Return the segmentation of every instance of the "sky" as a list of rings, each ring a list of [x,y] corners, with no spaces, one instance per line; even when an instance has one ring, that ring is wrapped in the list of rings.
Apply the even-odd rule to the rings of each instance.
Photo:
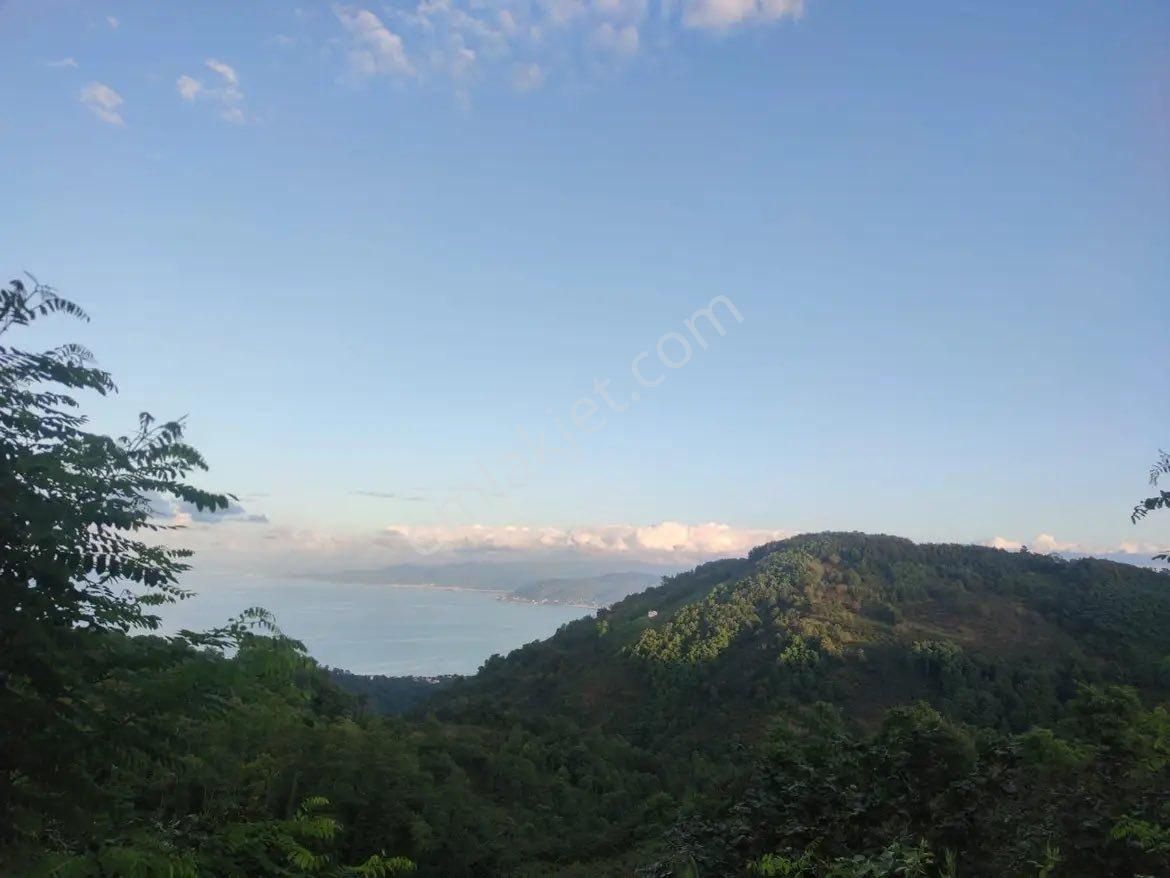
[[[397,3],[0,0],[0,174],[7,206],[0,218],[0,272],[31,272],[89,310],[91,324],[53,322],[25,332],[23,346],[84,342],[120,385],[117,398],[87,401],[96,430],[126,432],[139,411],[188,419],[188,436],[212,465],[199,484],[239,496],[226,516],[168,508],[204,564],[228,569],[374,566],[404,560],[558,553],[678,563],[741,552],[778,535],[826,529],[892,533],[920,540],[1143,556],[1170,543],[1170,521],[1128,522],[1158,448],[1170,447],[1167,401],[1170,270],[1170,5],[1163,2],[869,3],[822,0],[431,0]]]

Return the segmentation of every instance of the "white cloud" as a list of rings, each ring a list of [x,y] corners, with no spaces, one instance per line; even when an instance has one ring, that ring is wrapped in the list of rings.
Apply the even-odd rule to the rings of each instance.
[[[424,83],[449,81],[459,94],[465,94],[467,75],[473,68],[476,83],[509,84],[519,92],[537,88],[553,73],[592,76],[650,49],[659,53],[681,43],[675,37],[684,28],[721,32],[738,27],[766,26],[779,20],[800,18],[807,0],[493,0],[416,0],[407,4],[379,7],[379,13],[354,5],[334,5],[334,14],[347,36],[344,49],[352,75],[365,78],[386,74],[410,77]]]
[[[368,10],[336,5],[333,12],[351,37],[351,46],[348,53],[349,62],[353,72],[360,76],[371,76],[385,74],[412,76],[416,72],[406,52],[402,38],[387,27],[378,16]]]
[[[1170,542],[1159,544],[1137,541],[1122,541],[1117,547],[1116,551],[1121,554],[1134,555],[1151,555],[1165,553]]]
[[[180,76],[176,82],[176,88],[181,98],[191,102],[202,99],[208,100],[218,106],[221,118],[240,125],[246,121],[246,114],[243,107],[245,98],[237,72],[231,65],[216,59],[207,59],[204,66],[218,76],[219,83],[209,86],[202,81],[186,74]]]
[[[46,62],[46,66],[53,68],[70,68],[74,69],[78,68],[78,62],[72,57],[66,57],[61,59],[52,61]]]
[[[241,506],[239,502],[230,501],[226,508],[213,510],[201,509],[189,502],[162,495],[151,496],[152,517],[168,525],[185,527],[196,523],[205,524],[236,523],[267,524],[269,519],[264,514],[250,513]]]
[[[351,570],[404,561],[498,560],[503,556],[516,561],[594,561],[618,564],[645,563],[684,567],[721,557],[742,557],[754,546],[792,535],[787,531],[737,528],[721,523],[693,524],[666,522],[643,526],[625,524],[573,527],[506,525],[426,526],[399,524],[368,532],[337,532],[270,524],[265,516],[238,509],[217,516],[195,515],[188,509],[169,509],[168,523],[187,526],[181,532],[160,535],[158,540],[197,551],[197,567],[229,561],[243,569],[266,568]],[[262,527],[249,526],[253,522],[263,523]]]
[[[78,99],[97,117],[108,124],[119,125],[125,124],[119,108],[124,104],[123,98],[113,89],[108,85],[98,82],[91,82],[81,89]]]
[[[1060,541],[1051,534],[1040,533],[1030,542],[1005,538],[1001,536],[997,536],[983,542],[982,545],[1008,551],[1018,551],[1026,545],[1031,552],[1045,554],[1089,551],[1076,542]]]
[[[736,528],[722,523],[688,524],[668,521],[646,526],[610,525],[569,528],[529,526],[490,526],[484,525],[436,526],[393,525],[385,529],[387,534],[399,537],[420,552],[428,554],[441,552],[477,550],[560,551],[611,554],[642,560],[679,560],[683,562],[743,554],[756,545],[790,535],[786,531]]]
[[[983,546],[1009,551],[1018,551],[1023,545],[1023,543],[1005,538],[1000,536],[996,536],[982,543]]]
[[[648,0],[592,0],[592,10],[600,16],[613,20],[639,20],[646,16],[649,7]]]
[[[473,525],[442,527],[438,526],[394,525],[375,531],[343,532],[271,523],[262,515],[237,509],[215,516],[193,514],[190,509],[161,505],[158,513],[170,524],[184,525],[184,530],[159,533],[153,540],[196,551],[195,570],[228,569],[250,572],[350,571],[403,562],[499,561],[595,564],[615,568],[638,563],[686,567],[719,557],[743,556],[756,545],[791,535],[779,530],[741,529],[718,523],[688,525],[670,521],[652,525],[607,525],[578,527]]]
[[[513,78],[514,87],[520,91],[530,91],[539,88],[544,82],[544,71],[538,63],[530,63],[518,66],[515,70]]]
[[[603,22],[595,32],[595,42],[601,48],[619,55],[631,56],[638,51],[640,41],[638,27],[632,24],[616,27],[609,22]]]
[[[805,8],[804,0],[687,0],[683,13],[683,24],[688,27],[704,29],[721,30],[743,24],[771,22],[786,18],[797,19],[803,15]]]
[[[258,511],[237,506],[213,516],[179,504],[159,504],[158,514],[173,524],[187,525],[186,530],[158,535],[158,540],[196,550],[196,570],[225,565],[242,571],[368,570],[383,564],[417,561],[433,562],[491,560],[570,562],[586,561],[618,566],[635,562],[685,568],[715,558],[742,557],[756,546],[795,535],[793,530],[744,528],[717,522],[690,524],[673,520],[647,524],[590,525],[573,527],[530,525],[424,525],[401,523],[366,531],[341,532],[271,523]],[[1102,556],[1144,565],[1153,554],[1168,547],[1132,541],[1113,546],[1091,546],[1057,539],[1050,534],[1041,534],[1027,542],[998,536],[982,544],[1016,552],[1026,543],[1030,551]]]
[[[1165,551],[1166,547],[1146,542],[1134,540],[1126,540],[1114,545],[1061,540],[1049,533],[1040,533],[1030,540],[1007,538],[999,535],[984,541],[980,545],[1010,551],[1018,551],[1025,547],[1031,552],[1045,554],[1102,556],[1137,556],[1140,563],[1142,556],[1149,556]]]
[[[537,4],[542,10],[547,21],[555,27],[563,27],[586,14],[587,8],[583,0],[538,0]]]
[[[467,76],[473,67],[478,57],[476,51],[468,47],[461,35],[456,34],[453,38],[446,54],[446,62],[449,75],[455,80],[462,80]]]
[[[1060,541],[1050,534],[1045,533],[1041,533],[1032,541],[1031,550],[1045,554],[1068,552],[1071,551],[1078,551],[1080,547],[1077,543],[1073,542]]]
[[[229,65],[224,62],[214,59],[209,59],[205,61],[205,66],[222,77],[229,86],[238,86],[239,80],[236,71]]]
[[[119,19],[113,16],[106,16],[106,23],[110,29],[118,29],[120,25]]]
[[[1040,533],[1031,540],[1008,539],[999,535],[983,542],[983,546],[1011,551],[1018,551],[1026,547],[1030,551],[1042,554],[1063,553],[1068,552],[1089,554],[1106,552],[1112,550],[1101,548],[1096,549],[1074,542],[1059,540],[1051,534]]]
[[[687,525],[676,522],[665,522],[661,524],[638,528],[635,535],[639,546],[652,550],[700,556],[721,556],[745,553],[754,546],[790,535],[790,532],[774,530],[736,529],[727,524],[713,523]]]
[[[178,91],[181,97],[185,100],[191,101],[195,99],[204,88],[201,82],[187,75],[183,75],[178,78],[176,85]]]

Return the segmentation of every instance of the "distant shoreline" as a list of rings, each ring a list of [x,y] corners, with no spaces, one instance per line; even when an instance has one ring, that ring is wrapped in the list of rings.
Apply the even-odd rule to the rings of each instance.
[[[335,575],[316,572],[292,574],[295,579],[351,586],[434,591],[482,593],[510,603],[565,607],[591,611],[606,609],[624,597],[660,582],[661,576],[650,576],[637,573],[613,574],[575,579],[552,579],[529,581],[520,576],[511,581],[509,577],[498,577],[491,585],[477,586],[448,582],[392,581],[388,578],[395,575],[394,571],[386,571],[387,579],[379,579],[377,571],[352,571],[347,574]],[[611,580],[625,577],[645,578],[645,584],[635,582],[627,587],[615,588]],[[421,578],[425,573],[410,571],[399,575]],[[603,596],[614,600],[600,600]]]
[[[551,599],[537,600],[524,597],[506,589],[480,588],[469,586],[446,585],[430,583],[387,583],[365,582],[349,582],[348,584],[400,589],[411,589],[432,591],[465,592],[479,593],[492,596],[501,601],[538,606],[549,606],[570,607],[591,610],[603,609],[603,605]]]
[[[603,605],[551,599],[537,600],[521,596],[514,592],[502,589],[479,588],[468,586],[462,586],[418,583],[357,583],[391,588],[457,592],[471,592],[492,595],[498,600],[511,603],[526,604],[536,606],[552,606],[571,607],[589,610],[603,609]]]
[[[521,596],[513,592],[502,592],[498,599],[506,602],[527,604],[537,606],[553,606],[570,607],[591,610],[605,609],[604,605],[552,599],[537,600]]]
[[[480,588],[468,586],[446,585],[431,583],[395,583],[361,582],[347,581],[345,584],[401,589],[411,589],[435,591],[466,592],[473,592],[499,596],[510,595],[509,591],[500,589]]]

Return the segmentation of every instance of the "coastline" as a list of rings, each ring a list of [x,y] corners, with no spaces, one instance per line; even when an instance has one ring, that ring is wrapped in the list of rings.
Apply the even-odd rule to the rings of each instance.
[[[550,606],[569,607],[596,611],[606,607],[601,604],[553,599],[537,600],[521,596],[510,590],[429,583],[387,583],[357,582],[348,584],[389,588],[434,591],[479,593],[493,596],[500,601],[538,606]]]
[[[568,607],[593,611],[604,609],[609,605],[582,601],[547,599],[539,600],[525,597],[509,589],[491,588],[433,583],[384,582],[350,578],[339,578],[310,574],[299,574],[295,578],[306,580],[352,586],[447,592],[459,592],[478,593],[491,596],[500,601],[538,606],[549,606]]]
[[[524,607],[501,600],[502,593],[459,586],[432,587],[426,583],[356,584],[351,581],[293,581],[274,578],[202,589],[190,600],[164,607],[162,629],[164,633],[213,629],[255,605],[270,610],[282,632],[302,642],[320,662],[362,675],[413,676],[473,675],[490,654],[507,654],[529,642],[547,639],[561,626],[591,612],[585,609],[551,605]]]
[[[606,605],[591,603],[550,599],[537,600],[521,596],[513,592],[502,592],[497,599],[512,603],[519,603],[537,606],[555,606],[570,607],[591,610],[605,609]]]
[[[347,581],[341,584],[361,586],[369,586],[385,588],[456,592],[468,592],[479,593],[501,597],[512,593],[506,590],[500,589],[479,588],[469,586],[447,585],[431,583],[389,583],[354,581]]]

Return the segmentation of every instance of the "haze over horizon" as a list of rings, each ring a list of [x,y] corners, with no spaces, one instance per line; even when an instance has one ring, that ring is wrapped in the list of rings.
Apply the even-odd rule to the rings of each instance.
[[[212,465],[204,485],[237,493],[239,504],[213,517],[174,504],[161,509],[207,570],[350,570],[408,561],[593,559],[681,567],[802,531],[844,530],[1144,560],[1168,544],[1164,521],[1127,518],[1166,430],[1166,282],[1170,269],[1170,7],[1163,3],[949,4],[854,5],[821,0],[561,0],[347,4],[10,1],[0,5],[1,161],[9,204],[0,226],[7,256],[90,311],[92,324],[33,326],[33,339],[84,342],[119,382],[120,395],[88,406],[97,429],[126,433],[140,410],[189,418],[189,437]]]

